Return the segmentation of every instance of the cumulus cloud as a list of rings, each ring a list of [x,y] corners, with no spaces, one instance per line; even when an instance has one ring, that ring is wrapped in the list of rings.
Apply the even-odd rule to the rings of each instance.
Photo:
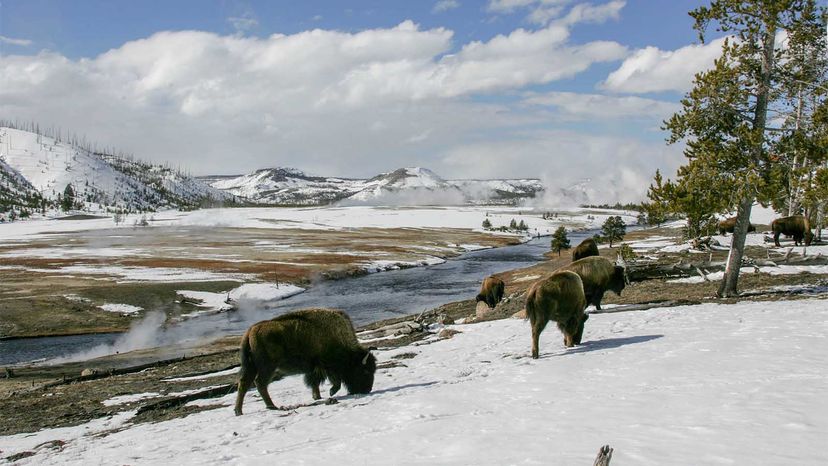
[[[13,38],[0,35],[0,43],[18,46],[24,47],[28,47],[32,44],[32,40],[25,39]]]
[[[238,34],[242,34],[247,32],[257,27],[259,24],[258,20],[252,15],[254,14],[248,12],[240,16],[228,17],[227,20],[232,26]]]
[[[552,107],[562,118],[576,120],[644,119],[655,121],[661,121],[680,109],[680,105],[674,102],[630,96],[622,97],[593,94],[584,94],[568,92],[549,92],[528,94],[523,101],[526,105]]]
[[[438,0],[434,5],[432,9],[432,13],[441,13],[453,9],[459,8],[461,5],[459,1],[455,0]]]
[[[596,202],[632,202],[642,200],[657,167],[667,173],[675,172],[682,160],[682,148],[678,146],[665,146],[663,142],[645,142],[635,138],[593,134],[569,130],[543,130],[523,134],[521,140],[508,140],[466,145],[449,150],[443,157],[446,165],[459,167],[465,171],[477,172],[480,177],[508,177],[515,166],[541,177],[547,189],[545,197],[539,201],[542,205],[553,206],[587,201]]]
[[[288,35],[276,34],[263,38],[192,31],[162,32],[125,44],[93,58],[75,60],[47,50],[31,56],[7,55],[0,57],[0,115],[69,128],[107,146],[114,146],[143,158],[183,165],[198,174],[240,172],[273,165],[295,166],[316,173],[363,177],[404,165],[430,165],[441,171],[437,151],[461,143],[464,138],[494,138],[499,129],[543,120],[532,112],[516,111],[507,103],[495,105],[475,101],[474,96],[514,92],[524,87],[574,76],[598,62],[619,61],[629,52],[616,42],[571,43],[567,26],[553,25],[537,30],[521,29],[483,41],[455,44],[452,31],[442,28],[423,30],[408,20],[394,27],[350,32],[315,29]]]
[[[519,10],[528,10],[527,21],[533,24],[547,25],[554,21],[564,25],[570,25],[583,22],[590,23],[601,23],[611,19],[617,20],[620,16],[620,12],[627,2],[623,0],[613,0],[603,4],[594,5],[589,3],[578,3],[571,7],[564,16],[563,12],[573,3],[573,0],[490,0],[487,6],[487,11],[497,14],[509,14]]]
[[[694,75],[699,72],[712,68],[714,60],[720,56],[725,38],[720,38],[706,44],[690,45],[671,51],[664,51],[652,46],[637,50],[623,62],[617,70],[613,71],[601,85],[603,89],[616,92],[637,93],[662,92],[667,91],[687,92],[691,88]]]

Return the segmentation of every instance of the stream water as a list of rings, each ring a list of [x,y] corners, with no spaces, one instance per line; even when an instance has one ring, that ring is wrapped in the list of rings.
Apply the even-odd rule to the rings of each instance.
[[[310,307],[326,307],[342,309],[350,315],[356,326],[388,318],[416,313],[451,302],[474,297],[478,291],[481,280],[491,274],[530,266],[544,259],[543,254],[549,250],[549,237],[541,237],[519,245],[469,252],[440,264],[371,274],[358,277],[319,282],[304,292],[264,308],[241,308],[237,312],[217,314],[195,318],[175,325],[162,326],[163,316],[149,316],[126,334],[105,334],[8,340],[0,342],[0,365],[52,359],[74,353],[72,360],[81,360],[126,351],[178,344],[187,341],[209,339],[242,332],[253,323],[293,310]],[[570,232],[570,243],[575,245],[595,232]]]

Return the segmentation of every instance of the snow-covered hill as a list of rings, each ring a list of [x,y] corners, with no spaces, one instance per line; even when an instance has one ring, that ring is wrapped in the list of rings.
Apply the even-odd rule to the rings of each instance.
[[[153,423],[132,421],[136,409],[123,407],[119,414],[78,426],[0,437],[5,456],[31,450],[38,453],[20,460],[18,464],[162,464],[173,458],[180,464],[436,464],[479,465],[522,464],[591,465],[599,446],[609,444],[614,448],[613,465],[769,464],[822,465],[828,463],[828,455],[822,445],[828,434],[828,379],[824,374],[828,358],[828,307],[823,299],[771,302],[742,302],[731,305],[711,303],[638,312],[595,314],[587,321],[583,345],[565,349],[556,326],[548,325],[540,340],[541,358],[529,359],[530,331],[527,321],[511,319],[452,327],[461,332],[448,340],[375,352],[380,364],[371,394],[362,396],[338,395],[339,404],[268,411],[254,389],[247,393],[243,416],[233,416],[234,395],[191,402],[190,406],[219,406],[213,410],[193,413],[186,417]],[[269,393],[278,406],[311,402],[311,394],[298,375],[271,383]],[[143,393],[104,401],[111,407],[127,401],[162,396],[157,393]],[[202,385],[214,387],[209,377]],[[59,447],[44,443],[59,440]]]
[[[5,180],[16,179],[18,196],[32,189],[40,193],[45,199],[54,201],[63,194],[67,185],[71,185],[77,199],[84,203],[91,203],[133,209],[169,207],[187,207],[232,198],[226,193],[216,189],[197,179],[182,174],[170,168],[91,151],[56,139],[30,132],[0,126],[0,178]]]
[[[253,173],[236,177],[215,176],[201,178],[214,187],[259,203],[282,205],[324,205],[339,201],[348,204],[388,204],[392,205],[459,204],[509,204],[524,198],[531,198],[544,189],[540,180],[532,179],[500,180],[445,180],[429,169],[418,167],[408,167],[381,174],[366,180],[311,176],[292,168],[276,168],[259,170]]]

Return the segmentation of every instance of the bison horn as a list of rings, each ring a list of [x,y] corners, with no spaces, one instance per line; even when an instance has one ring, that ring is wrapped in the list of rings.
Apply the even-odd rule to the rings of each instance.
[[[370,355],[370,351],[367,351],[363,359],[362,360],[362,365],[363,365],[367,364],[368,358]]]

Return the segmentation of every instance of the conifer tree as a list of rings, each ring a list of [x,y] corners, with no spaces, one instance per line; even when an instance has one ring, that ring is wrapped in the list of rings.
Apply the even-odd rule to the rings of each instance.
[[[567,235],[566,229],[562,226],[560,226],[554,231],[551,241],[551,250],[558,253],[559,258],[562,250],[566,249],[570,249],[571,245]]]
[[[682,109],[666,122],[666,127],[671,133],[669,143],[685,141],[688,163],[679,170],[674,199],[695,208],[697,224],[690,227],[701,227],[709,212],[724,212],[736,208],[737,218],[725,272],[718,294],[723,297],[736,296],[738,280],[752,204],[773,186],[772,168],[777,159],[770,150],[780,133],[767,125],[769,108],[779,102],[783,65],[790,59],[791,49],[776,43],[777,33],[784,31],[790,36],[803,28],[811,29],[815,25],[824,29],[824,12],[816,7],[815,0],[712,0],[709,5],[691,11],[700,40],[704,42],[710,25],[729,36],[723,44],[722,55],[715,62],[712,69],[696,75],[693,88],[682,101]]]
[[[602,226],[602,235],[604,240],[608,241],[611,249],[614,241],[618,241],[622,240],[626,233],[626,226],[620,216],[609,216]]]

